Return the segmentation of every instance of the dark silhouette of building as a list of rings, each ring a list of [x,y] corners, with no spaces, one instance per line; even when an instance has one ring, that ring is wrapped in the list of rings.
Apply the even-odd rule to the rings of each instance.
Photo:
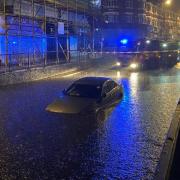
[[[172,12],[165,10],[162,6],[162,0],[102,0],[102,4],[103,24],[103,29],[102,31],[104,43],[104,47],[110,47],[114,50],[122,46],[124,49],[125,45],[122,40],[125,39],[129,42],[138,42],[139,40],[146,39],[172,40],[180,37],[179,28],[180,30],[180,17],[176,14]]]

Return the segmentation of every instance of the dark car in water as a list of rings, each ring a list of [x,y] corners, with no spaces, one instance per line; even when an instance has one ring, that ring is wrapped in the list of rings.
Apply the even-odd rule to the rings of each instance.
[[[111,79],[110,78],[102,77],[85,77],[76,81],[68,88],[64,90],[61,97],[60,97],[54,102],[47,106],[46,110],[50,112],[65,114],[73,114],[86,115],[93,114],[97,115],[100,111],[118,102],[123,96],[123,87]]]

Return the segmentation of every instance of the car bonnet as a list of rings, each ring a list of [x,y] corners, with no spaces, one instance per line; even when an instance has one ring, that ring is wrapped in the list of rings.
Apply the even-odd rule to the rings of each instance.
[[[47,106],[46,110],[50,112],[68,114],[75,114],[79,113],[85,109],[86,109],[86,107],[91,105],[92,104],[96,102],[96,100],[94,99],[84,98],[76,97],[64,96],[59,98],[52,103]]]

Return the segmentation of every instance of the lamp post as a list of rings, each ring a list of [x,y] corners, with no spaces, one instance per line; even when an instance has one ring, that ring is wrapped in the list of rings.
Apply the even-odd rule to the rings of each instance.
[[[163,0],[162,5],[162,10],[164,11],[163,14],[163,28],[165,32],[166,33],[163,33],[165,39],[163,40],[168,40],[168,35],[167,35],[169,31],[167,30],[166,29],[166,14],[165,16],[166,12],[166,9],[172,6],[173,0]]]

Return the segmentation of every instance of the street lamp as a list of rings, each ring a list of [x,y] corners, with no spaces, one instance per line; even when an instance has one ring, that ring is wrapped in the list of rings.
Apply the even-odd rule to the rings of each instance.
[[[166,15],[166,10],[172,5],[173,1],[171,0],[163,0],[161,4],[161,8],[163,9],[163,24],[162,25],[164,30],[165,30],[162,34],[164,37],[164,39],[168,39],[168,37],[167,37],[169,33],[168,32],[166,25],[166,21],[167,21],[166,17],[165,13]]]
[[[167,6],[170,6],[172,4],[172,0],[166,0],[164,4]]]

